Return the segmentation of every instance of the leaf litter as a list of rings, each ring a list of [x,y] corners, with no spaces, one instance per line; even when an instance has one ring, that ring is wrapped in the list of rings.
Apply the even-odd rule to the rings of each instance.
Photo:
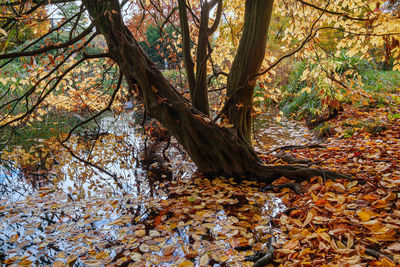
[[[367,111],[363,113],[347,107],[342,115],[334,121],[336,134],[326,140],[324,149],[305,149],[291,151],[295,156],[320,161],[323,167],[346,173],[365,180],[365,184],[348,180],[324,181],[321,176],[302,183],[302,194],[298,195],[286,188],[269,193],[259,191],[264,185],[253,182],[236,183],[233,179],[219,177],[212,181],[190,171],[193,167],[190,162],[176,156],[169,164],[168,170],[173,170],[170,176],[157,172],[156,163],[148,173],[141,170],[136,158],[131,156],[133,150],[139,151],[135,142],[126,143],[125,134],[106,135],[94,141],[102,144],[91,149],[89,158],[107,168],[118,166],[117,171],[124,186],[123,190],[117,189],[113,180],[73,159],[65,152],[60,152],[55,142],[43,143],[51,159],[47,159],[48,182],[34,188],[31,181],[19,180],[16,187],[30,187],[31,191],[21,197],[3,198],[0,203],[1,228],[0,239],[4,263],[14,265],[36,265],[51,264],[55,266],[75,265],[94,266],[104,265],[111,266],[127,265],[136,266],[207,266],[216,264],[250,266],[254,264],[245,258],[267,248],[267,240],[274,235],[275,262],[284,266],[307,265],[395,266],[400,263],[400,225],[399,176],[400,119],[385,119],[385,128],[376,133],[358,123],[366,118],[388,118],[388,110],[383,108]],[[7,155],[10,161],[35,163],[36,159],[21,151],[14,152],[20,156],[17,161],[14,155]],[[87,157],[91,143],[81,145],[78,137],[70,142]],[[349,126],[354,132],[352,136],[346,136]],[[287,182],[288,178],[281,178],[277,183]],[[276,164],[284,164],[279,160],[273,159]],[[266,159],[272,160],[271,155],[264,155]],[[17,173],[9,176],[14,179]]]
[[[2,159],[15,167],[8,167],[8,186],[14,189],[4,193],[0,201],[0,256],[6,265],[99,266],[118,266],[122,265],[141,266],[204,266],[216,264],[225,265],[240,264],[246,267],[253,264],[245,258],[259,251],[266,250],[266,242],[276,229],[271,227],[271,218],[283,210],[284,206],[278,197],[259,191],[264,186],[253,182],[238,183],[233,180],[221,177],[211,180],[193,172],[194,166],[173,147],[171,161],[164,165],[156,161],[146,171],[141,164],[142,142],[134,138],[141,138],[136,129],[130,132],[123,131],[113,134],[104,134],[91,139],[74,136],[68,143],[77,155],[117,174],[121,188],[114,179],[76,160],[65,150],[61,149],[55,139],[45,140],[30,150],[19,148],[3,153]],[[41,159],[30,155],[45,155]],[[131,141],[127,136],[135,136]]]
[[[398,266],[400,262],[400,153],[400,120],[389,115],[400,112],[399,107],[384,107],[372,109],[364,109],[347,106],[342,114],[330,123],[335,125],[334,135],[326,140],[324,149],[305,149],[292,151],[297,158],[309,158],[327,168],[351,175],[360,179],[365,180],[365,184],[349,180],[324,181],[321,176],[302,183],[303,195],[297,195],[288,189],[283,189],[276,193],[291,211],[283,214],[272,220],[282,230],[282,237],[274,244],[276,248],[275,261],[285,266],[302,265],[371,266]]]

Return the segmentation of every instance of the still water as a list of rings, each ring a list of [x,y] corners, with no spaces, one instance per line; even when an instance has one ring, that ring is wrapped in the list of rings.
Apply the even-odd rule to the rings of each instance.
[[[34,157],[30,159],[22,149],[1,156],[0,175],[0,260],[7,264],[25,265],[82,266],[122,265],[143,266],[196,266],[205,263],[215,266],[246,264],[245,258],[264,248],[266,241],[272,234],[280,235],[271,226],[270,219],[284,209],[282,202],[274,195],[261,192],[262,185],[251,183],[238,184],[229,178],[206,179],[196,172],[195,166],[175,142],[166,150],[168,161],[159,153],[151,153],[163,149],[168,143],[154,143],[143,136],[141,126],[135,125],[136,116],[132,111],[118,115],[110,115],[102,118],[96,132],[88,131],[75,135],[65,144],[71,149],[72,154],[58,144],[57,140],[40,140],[32,150]],[[303,143],[308,140],[307,130],[286,119],[277,124],[274,111],[269,111],[258,118],[256,125],[257,138],[264,148]],[[93,163],[96,167],[85,164],[82,160]]]

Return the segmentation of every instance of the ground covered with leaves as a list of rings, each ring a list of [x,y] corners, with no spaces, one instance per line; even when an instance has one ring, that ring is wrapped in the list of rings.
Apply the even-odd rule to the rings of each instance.
[[[351,175],[361,181],[338,180],[334,181],[325,181],[320,177],[302,184],[302,194],[298,195],[287,188],[276,193],[290,210],[279,215],[274,221],[283,233],[275,244],[276,250],[275,261],[285,265],[344,265],[395,266],[400,263],[400,153],[400,120],[394,115],[400,113],[399,106],[390,106],[370,108],[366,107],[355,108],[348,105],[342,114],[330,123],[329,129],[334,135],[326,140],[324,148],[295,150],[291,153],[299,158],[308,158],[327,168]],[[287,182],[285,178],[280,183]]]
[[[302,265],[394,266],[400,263],[400,188],[400,120],[394,114],[400,113],[397,107],[356,108],[348,106],[340,116],[330,123],[329,131],[334,134],[323,142],[324,148],[300,149],[290,151],[296,158],[307,158],[325,168],[352,175],[359,180],[351,181],[346,180],[324,181],[323,177],[316,177],[301,184],[302,191],[300,195],[287,188],[266,192],[261,191],[266,185],[252,182],[237,183],[232,179],[221,177],[211,180],[192,173],[193,165],[175,152],[171,162],[160,172],[159,163],[155,162],[145,170],[140,164],[140,142],[129,140],[121,133],[102,135],[90,140],[77,136],[68,144],[76,149],[76,155],[98,163],[104,168],[116,171],[119,180],[99,175],[99,170],[91,168],[76,160],[66,151],[61,149],[55,140],[50,140],[28,152],[20,148],[2,157],[26,167],[13,174],[8,172],[8,180],[14,179],[21,196],[3,197],[0,203],[0,256],[6,265],[101,266],[219,266],[253,266],[250,256],[268,251],[268,242],[273,236],[274,262],[285,266]],[[277,164],[285,164],[270,154],[264,156]],[[286,183],[289,179],[281,178],[275,183]],[[32,170],[38,164],[43,167]]]

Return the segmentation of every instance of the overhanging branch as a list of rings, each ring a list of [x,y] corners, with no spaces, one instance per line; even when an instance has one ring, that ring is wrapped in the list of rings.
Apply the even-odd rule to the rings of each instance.
[[[21,52],[23,51],[4,54],[0,54],[0,59],[4,59],[20,57],[29,56],[33,56],[53,50],[67,47],[79,41],[93,30],[94,26],[92,23],[87,29],[80,34],[74,38],[66,42],[59,44],[55,44],[35,50],[23,52]]]

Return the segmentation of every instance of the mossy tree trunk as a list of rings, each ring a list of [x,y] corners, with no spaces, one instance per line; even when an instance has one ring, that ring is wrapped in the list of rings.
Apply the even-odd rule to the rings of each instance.
[[[161,122],[186,150],[201,172],[214,175],[225,175],[260,180],[268,183],[283,175],[301,180],[310,177],[323,174],[328,178],[333,172],[305,168],[298,166],[266,166],[262,165],[256,153],[243,135],[234,128],[219,127],[201,112],[196,109],[173,88],[141,48],[129,30],[124,24],[118,0],[83,0],[85,5],[99,32],[103,34],[106,40],[110,54],[122,71],[128,83],[133,80],[138,83],[144,102],[149,114]],[[263,0],[253,0],[258,3]]]

